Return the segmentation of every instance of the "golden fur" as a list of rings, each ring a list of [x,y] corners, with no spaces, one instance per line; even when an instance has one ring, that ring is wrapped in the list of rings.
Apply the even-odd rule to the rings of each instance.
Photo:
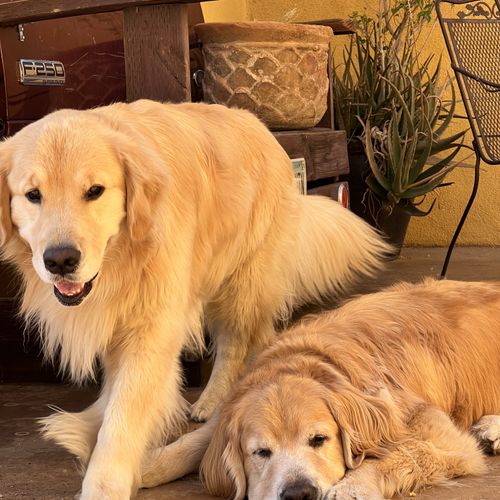
[[[477,442],[468,432],[473,424],[477,436],[495,451],[500,449],[500,284],[427,280],[419,285],[403,284],[349,301],[339,309],[308,319],[283,335],[262,353],[251,370],[208,424],[167,447],[155,449],[144,464],[142,485],[150,486],[174,479],[201,466],[201,476],[210,493],[235,499],[270,500],[303,498],[327,500],[353,498],[374,500],[400,493],[407,494],[422,487],[457,476],[485,472],[485,463]],[[175,468],[168,469],[167,463],[176,462]]]
[[[191,413],[199,420],[208,417],[242,371],[248,358],[274,336],[273,321],[286,315],[294,305],[342,288],[357,274],[374,272],[388,247],[369,226],[329,198],[300,196],[295,188],[289,158],[266,128],[250,112],[200,104],[162,104],[144,100],[129,104],[118,104],[86,111],[60,110],[29,126],[0,144],[0,242],[4,258],[14,263],[23,276],[22,315],[39,326],[46,354],[51,357],[59,356],[61,367],[77,382],[93,375],[98,358],[106,375],[100,399],[88,409],[76,414],[59,413],[45,420],[46,434],[77,455],[87,465],[81,499],[124,499],[131,496],[140,478],[140,464],[146,447],[155,442],[163,431],[170,432],[186,408],[180,395],[179,355],[184,348],[202,348],[202,318],[213,337],[216,354],[214,371],[208,387]],[[82,254],[77,269],[69,275],[55,275],[47,269],[46,250],[74,247]],[[80,298],[80,291],[93,287],[80,305],[66,308],[56,299],[54,286]],[[105,187],[98,196],[90,196],[94,187]],[[28,192],[39,200],[27,199]]]

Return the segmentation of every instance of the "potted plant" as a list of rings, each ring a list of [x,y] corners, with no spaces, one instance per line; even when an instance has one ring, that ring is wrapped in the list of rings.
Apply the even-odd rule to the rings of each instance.
[[[446,176],[457,164],[453,161],[462,146],[461,140],[466,131],[448,134],[451,121],[455,114],[456,97],[449,80],[443,86],[440,60],[434,61],[434,56],[422,57],[420,37],[424,27],[431,19],[433,2],[428,0],[380,0],[377,14],[373,17],[353,13],[357,31],[344,51],[342,64],[335,65],[333,80],[336,126],[345,129],[349,138],[350,178],[352,209],[367,220],[387,233],[392,242],[401,246],[410,216],[425,216],[433,209],[435,199],[426,211],[418,207],[425,195],[444,185]],[[442,94],[451,87],[451,97],[445,101]]]

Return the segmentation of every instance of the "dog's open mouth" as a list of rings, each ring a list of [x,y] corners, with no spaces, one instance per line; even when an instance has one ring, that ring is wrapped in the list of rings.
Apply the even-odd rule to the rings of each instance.
[[[61,304],[68,306],[74,306],[79,305],[90,292],[92,288],[92,283],[97,275],[88,282],[84,283],[80,283],[63,280],[59,281],[54,284],[54,294]]]

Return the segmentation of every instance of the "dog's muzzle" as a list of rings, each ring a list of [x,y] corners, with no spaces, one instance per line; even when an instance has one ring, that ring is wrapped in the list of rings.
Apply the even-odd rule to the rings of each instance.
[[[85,283],[80,283],[63,280],[57,281],[54,285],[54,294],[61,304],[67,306],[76,306],[82,303],[85,298],[90,292],[92,288],[92,283],[98,275],[96,274],[91,280]]]

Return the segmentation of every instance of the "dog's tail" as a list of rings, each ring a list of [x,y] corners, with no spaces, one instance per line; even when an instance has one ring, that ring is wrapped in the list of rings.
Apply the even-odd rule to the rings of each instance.
[[[343,292],[360,275],[372,275],[383,266],[384,259],[393,253],[393,249],[374,228],[350,211],[328,198],[322,196],[311,195],[300,197],[300,213],[293,246],[293,255],[287,256],[295,261],[288,267],[295,271],[288,277],[293,280],[290,286],[294,296],[288,306],[296,306],[308,301]]]

